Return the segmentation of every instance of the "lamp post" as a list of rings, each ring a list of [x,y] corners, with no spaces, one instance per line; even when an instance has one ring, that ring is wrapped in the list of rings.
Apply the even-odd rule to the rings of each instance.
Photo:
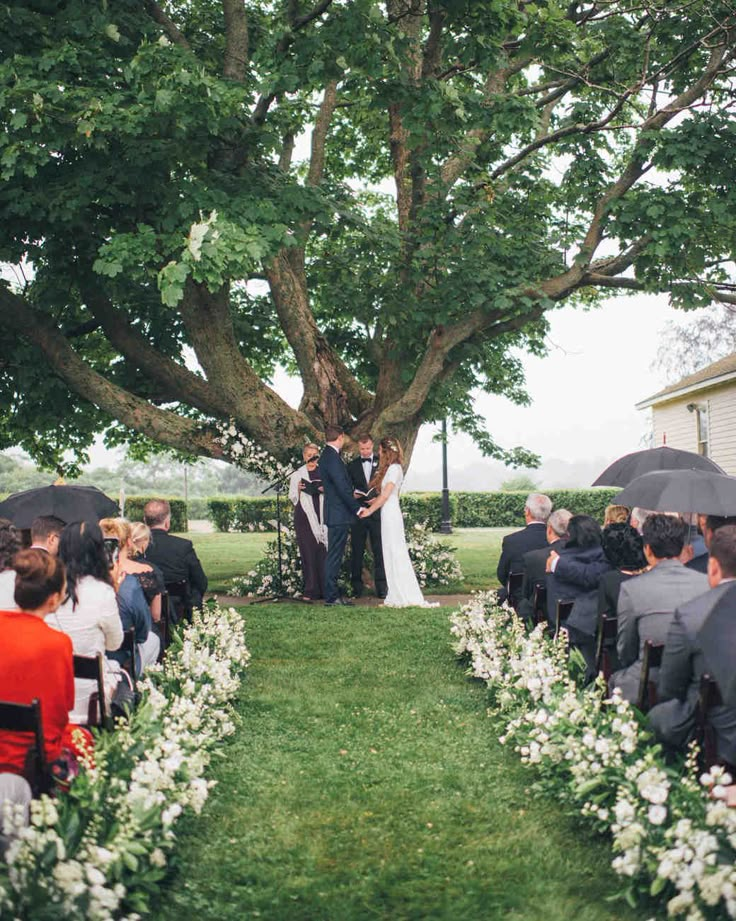
[[[440,532],[444,534],[448,534],[452,533],[452,529],[450,517],[450,508],[448,482],[447,461],[447,422],[445,417],[442,421],[442,493],[441,506],[442,520],[440,526]]]

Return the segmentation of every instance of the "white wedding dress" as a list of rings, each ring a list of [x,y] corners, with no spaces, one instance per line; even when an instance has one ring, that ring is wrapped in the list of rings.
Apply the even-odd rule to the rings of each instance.
[[[388,483],[393,484],[393,489],[381,510],[381,539],[385,572],[388,591],[383,605],[393,607],[421,606],[426,607],[437,607],[440,603],[430,603],[425,600],[415,575],[408,551],[405,536],[404,523],[399,501],[399,495],[403,480],[403,472],[400,464],[391,464],[386,471],[382,486],[382,493]]]

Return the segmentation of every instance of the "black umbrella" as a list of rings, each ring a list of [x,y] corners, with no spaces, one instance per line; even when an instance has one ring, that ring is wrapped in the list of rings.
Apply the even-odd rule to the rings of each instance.
[[[30,528],[32,522],[36,517],[53,515],[66,523],[85,520],[94,520],[119,514],[117,503],[96,487],[67,485],[53,485],[26,490],[13,494],[0,503],[0,516],[11,520],[15,526],[21,529]]]
[[[723,516],[736,515],[736,477],[699,470],[660,470],[644,474],[631,482],[614,500],[618,504],[663,512],[694,513]]]
[[[736,585],[726,591],[717,601],[698,633],[698,640],[702,648],[707,670],[716,681],[725,705],[736,707]]]
[[[637,477],[656,470],[674,470],[697,469],[723,474],[724,472],[716,463],[704,456],[691,452],[663,446],[628,454],[613,462],[595,481],[591,486],[626,486]]]

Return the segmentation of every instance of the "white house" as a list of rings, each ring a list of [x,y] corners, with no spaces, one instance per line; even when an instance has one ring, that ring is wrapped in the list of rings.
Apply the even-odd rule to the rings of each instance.
[[[709,457],[724,469],[727,474],[736,475],[736,352],[665,388],[635,405],[640,411],[651,407],[653,416],[653,446],[666,444],[670,447],[692,451]]]

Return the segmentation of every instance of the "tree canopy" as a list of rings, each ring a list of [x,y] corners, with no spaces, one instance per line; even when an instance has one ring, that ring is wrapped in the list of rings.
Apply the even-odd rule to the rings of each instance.
[[[587,0],[244,0],[21,0],[0,4],[0,261],[31,268],[22,283],[0,286],[0,446],[21,445],[39,462],[57,467],[66,448],[82,460],[95,432],[106,430],[109,442],[157,443],[185,453],[232,459],[266,472],[269,455],[284,461],[330,422],[403,439],[410,453],[420,423],[447,415],[490,455],[529,464],[527,451],[503,448],[476,421],[471,392],[478,389],[526,400],[519,350],[543,353],[548,312],[566,301],[590,305],[619,291],[667,292],[679,307],[736,301],[732,275],[735,232],[734,7],[718,0]],[[290,408],[269,383],[278,364],[299,375],[305,389],[299,409]]]

